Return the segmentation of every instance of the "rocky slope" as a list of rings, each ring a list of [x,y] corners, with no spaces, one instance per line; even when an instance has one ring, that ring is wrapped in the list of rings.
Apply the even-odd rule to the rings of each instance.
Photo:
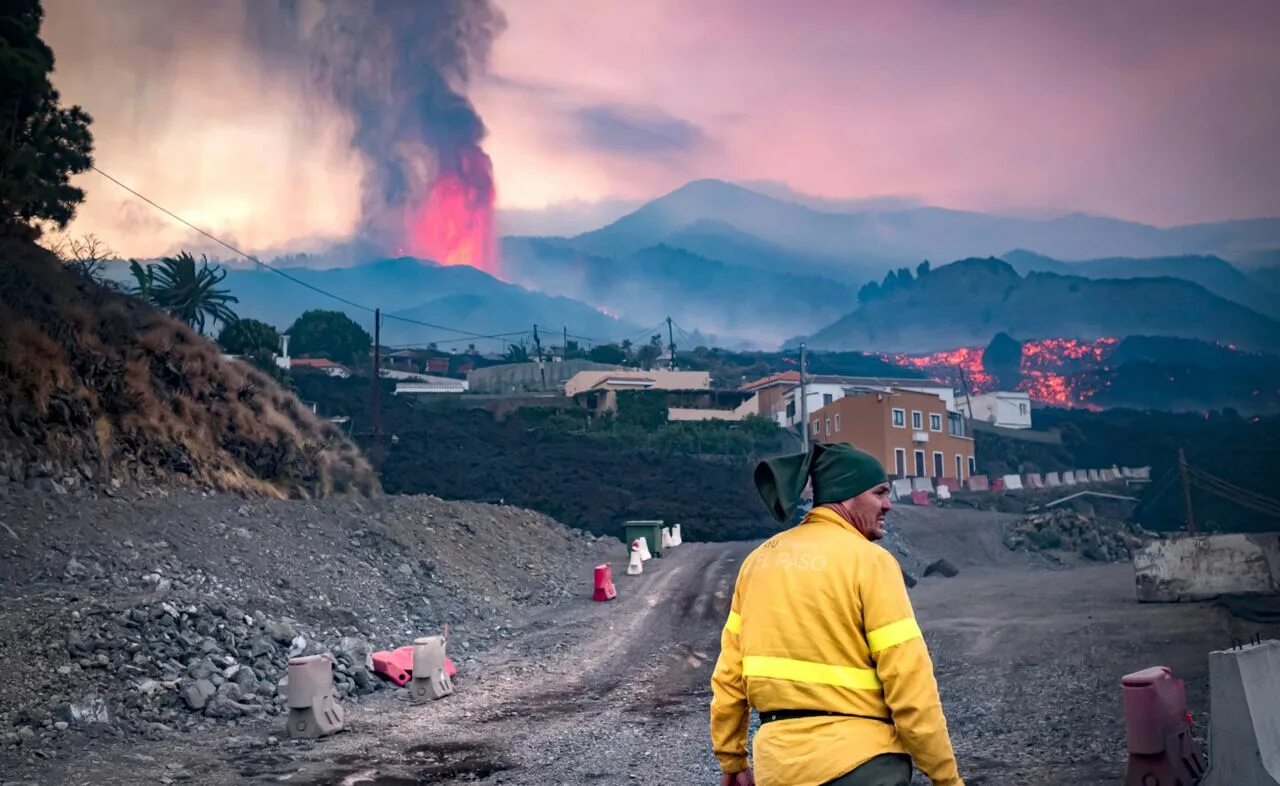
[[[337,686],[346,701],[380,689],[383,682],[366,670],[366,653],[411,643],[413,638],[450,627],[450,651],[465,681],[471,656],[502,644],[531,611],[591,593],[591,566],[623,555],[622,543],[569,529],[539,514],[502,506],[446,502],[430,497],[386,497],[369,500],[247,500],[229,495],[158,491],[138,498],[49,494],[0,480],[0,626],[7,642],[0,655],[0,759],[55,755],[85,736],[156,739],[278,715],[284,705],[275,688],[292,654],[330,651],[338,661]]]
[[[87,483],[99,486],[126,483],[181,485],[281,496],[321,496],[338,493],[366,494],[378,490],[377,478],[352,444],[333,427],[317,419],[291,394],[248,365],[223,358],[215,345],[143,302],[105,288],[64,268],[53,255],[29,243],[4,241],[0,251],[0,413],[0,475],[54,492]]]

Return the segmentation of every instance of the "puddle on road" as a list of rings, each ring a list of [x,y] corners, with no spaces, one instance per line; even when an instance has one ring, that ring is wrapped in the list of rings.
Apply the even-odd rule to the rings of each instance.
[[[440,741],[410,747],[401,754],[346,754],[334,759],[339,767],[318,780],[311,781],[309,786],[422,786],[450,782],[479,780],[495,773],[512,769],[515,765],[504,757],[492,744],[481,741]]]

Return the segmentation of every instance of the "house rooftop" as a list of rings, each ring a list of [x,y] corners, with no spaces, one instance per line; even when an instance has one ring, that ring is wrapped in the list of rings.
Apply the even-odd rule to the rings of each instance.
[[[296,357],[290,359],[291,366],[297,366],[313,368],[346,368],[340,364],[328,359],[322,358]]]

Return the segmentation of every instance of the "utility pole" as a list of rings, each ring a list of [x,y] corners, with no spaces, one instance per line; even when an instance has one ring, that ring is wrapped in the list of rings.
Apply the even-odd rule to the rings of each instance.
[[[668,347],[670,355],[669,364],[669,369],[674,371],[676,366],[675,353],[676,348],[674,342],[672,327],[672,319],[669,315],[666,319],[669,335],[669,345]]]
[[[957,366],[965,398],[965,402],[967,411],[966,416],[972,421],[973,418],[969,387],[963,366]]]
[[[376,442],[381,435],[380,403],[380,335],[380,308],[376,308],[375,313],[375,321],[372,390],[372,431]]]
[[[538,327],[535,322],[533,326],[533,338],[535,345],[537,356],[540,361],[542,358],[542,353],[540,339],[538,332]]]
[[[801,432],[804,451],[808,453],[810,446],[809,423],[807,401],[807,368],[805,343],[800,343],[800,394]]]
[[[1188,532],[1193,535],[1197,533],[1192,503],[1191,490],[1189,479],[1188,466],[1186,459],[1184,450],[1180,447],[1178,453],[1179,470],[1183,492]]]

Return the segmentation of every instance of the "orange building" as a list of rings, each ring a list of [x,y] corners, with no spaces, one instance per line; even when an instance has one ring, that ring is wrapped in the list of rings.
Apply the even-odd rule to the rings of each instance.
[[[810,414],[810,436],[816,442],[850,444],[879,458],[891,476],[908,477],[954,478],[962,481],[975,473],[974,441],[965,421],[959,413],[949,412],[942,397],[928,393],[892,388],[887,391],[849,389],[846,395]]]

